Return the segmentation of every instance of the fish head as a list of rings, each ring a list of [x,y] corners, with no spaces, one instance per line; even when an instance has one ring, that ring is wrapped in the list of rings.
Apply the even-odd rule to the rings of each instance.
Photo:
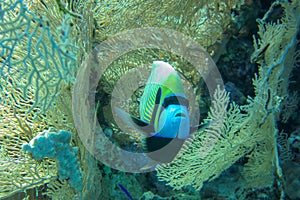
[[[157,127],[156,136],[158,136],[166,138],[173,138],[186,139],[189,137],[190,131],[190,122],[188,110],[186,106],[180,105],[169,105],[169,106],[161,111],[161,114],[157,123]]]

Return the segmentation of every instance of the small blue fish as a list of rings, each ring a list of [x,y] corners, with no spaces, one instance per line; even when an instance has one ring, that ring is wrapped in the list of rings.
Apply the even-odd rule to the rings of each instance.
[[[133,200],[132,196],[130,194],[126,188],[121,184],[118,184],[120,189],[125,193],[128,198],[128,199]]]
[[[171,162],[177,154],[186,139],[189,138],[191,133],[198,129],[198,126],[190,126],[190,119],[188,110],[189,102],[185,95],[182,82],[178,74],[170,64],[162,61],[154,61],[151,73],[146,84],[143,94],[140,101],[140,119],[127,113],[119,108],[115,108],[117,113],[127,124],[132,126],[136,129],[145,133],[147,137],[143,139],[143,150],[148,153],[146,154],[156,162],[165,163]]]

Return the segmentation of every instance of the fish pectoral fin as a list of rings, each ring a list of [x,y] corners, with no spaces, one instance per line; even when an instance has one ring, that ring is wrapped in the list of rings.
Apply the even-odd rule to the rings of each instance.
[[[197,131],[202,131],[208,127],[211,123],[212,122],[204,122],[206,123],[202,123],[200,124],[195,126],[191,126],[190,129],[190,133],[193,133]]]
[[[129,114],[131,118],[131,119],[137,126],[142,127],[148,126],[149,124],[136,117]]]
[[[148,136],[152,133],[154,132],[154,126],[151,124],[149,124],[143,121],[142,120],[131,115],[131,119],[134,123],[136,127],[139,131],[143,132]]]
[[[136,130],[140,132],[142,132],[148,135],[152,132],[154,132],[154,126],[145,122],[138,118],[117,107],[114,107],[115,112],[119,118],[120,119],[125,123]]]

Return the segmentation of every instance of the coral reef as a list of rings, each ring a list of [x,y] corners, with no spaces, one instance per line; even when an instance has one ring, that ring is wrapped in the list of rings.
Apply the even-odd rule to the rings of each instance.
[[[298,141],[288,142],[294,138],[290,132],[299,132],[299,125],[286,130],[282,130],[297,114],[298,94],[289,87],[292,70],[299,65],[299,23],[300,1],[268,1],[250,0],[180,1],[173,0],[95,1],[43,0],[39,1],[23,0],[1,0],[0,6],[0,198],[13,198],[20,197],[30,199],[44,198],[59,199],[93,199],[126,198],[117,185],[122,183],[135,198],[148,199],[158,198],[173,199],[198,199],[199,195],[210,198],[220,193],[232,196],[232,191],[218,190],[209,184],[215,183],[222,184],[225,180],[232,181],[240,186],[235,197],[246,198],[267,198],[269,193],[262,190],[270,185],[276,188],[282,200],[286,195],[297,200],[300,194],[292,192],[298,185],[293,168],[299,169],[299,158],[295,158]],[[123,148],[138,152],[140,144],[134,141],[139,139],[139,134],[130,136],[114,126],[109,102],[113,89],[123,75],[143,64],[158,60],[168,61],[194,88],[189,88],[196,94],[203,114],[207,115],[205,122],[211,121],[211,125],[207,130],[198,132],[188,141],[176,159],[172,163],[157,167],[157,175],[161,182],[146,175],[132,175],[103,168],[94,158],[82,143],[74,124],[76,113],[72,113],[72,92],[78,68],[96,45],[122,31],[141,27],[156,27],[172,29],[187,35],[200,44],[217,61],[224,65],[221,71],[229,74],[226,78],[228,92],[219,87],[214,94],[215,100],[209,104],[209,98],[203,81],[192,65],[172,49],[141,49],[127,53],[112,62],[99,81],[95,103],[97,105],[99,122],[105,125],[105,133]],[[132,113],[138,114],[137,104],[143,89],[142,85],[133,98],[124,100]],[[247,59],[251,51],[249,40],[244,39],[255,33],[251,65]],[[79,128],[89,133],[93,132],[94,120],[86,119],[90,121]],[[242,177],[229,179],[226,175],[235,168]],[[243,82],[251,79],[253,72],[257,72],[253,80],[253,86],[249,83],[246,88],[242,88]],[[260,12],[267,12],[256,24],[255,19]],[[120,159],[113,156],[109,158],[118,166]],[[96,137],[93,145],[97,146],[104,141]],[[95,148],[95,152],[109,153],[105,149]],[[66,131],[55,132],[49,131],[51,127]],[[256,3],[265,9],[261,11],[256,10]],[[88,63],[93,70],[97,67],[96,63]],[[237,53],[240,57],[239,62],[233,62]],[[208,181],[212,182],[203,187],[203,183]],[[87,115],[81,115],[79,119],[87,118]],[[24,153],[23,149],[31,154],[31,157]],[[143,165],[134,162],[127,165]],[[122,161],[126,161],[130,158],[124,156]],[[79,106],[86,106],[81,102],[77,102]],[[252,190],[256,188],[260,188],[257,193]],[[252,28],[258,24],[258,30]],[[221,179],[223,173],[227,178]],[[88,85],[90,81],[83,82]]]

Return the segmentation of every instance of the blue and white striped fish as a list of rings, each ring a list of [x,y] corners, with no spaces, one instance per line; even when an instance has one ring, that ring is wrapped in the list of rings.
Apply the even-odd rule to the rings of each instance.
[[[154,61],[151,73],[146,84],[143,94],[140,101],[140,119],[130,115],[124,111],[118,108],[116,108],[121,118],[137,129],[145,133],[147,137],[143,141],[143,149],[145,153],[155,161],[162,163],[166,163],[172,161],[182,146],[185,139],[189,138],[190,134],[198,128],[198,126],[190,126],[190,119],[188,110],[189,102],[185,95],[182,82],[178,74],[170,64],[162,61]]]

